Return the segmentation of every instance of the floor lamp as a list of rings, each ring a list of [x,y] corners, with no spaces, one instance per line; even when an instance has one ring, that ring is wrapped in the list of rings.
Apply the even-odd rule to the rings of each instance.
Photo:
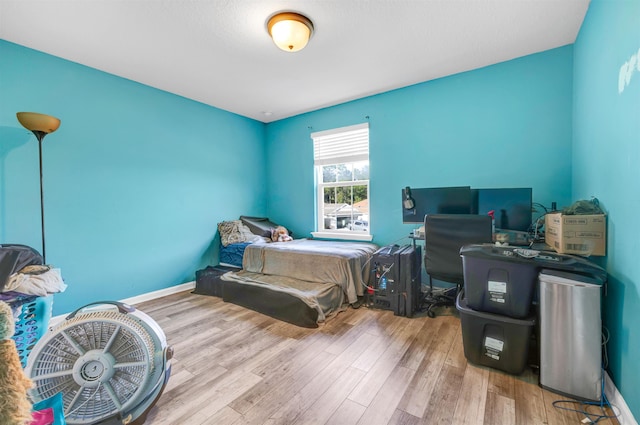
[[[32,132],[37,137],[39,148],[39,163],[40,185],[40,202],[41,224],[42,250],[43,261],[46,265],[45,231],[44,212],[43,189],[42,147],[42,141],[47,134],[54,132],[60,127],[60,120],[54,117],[38,113],[30,112],[17,112],[17,118],[21,125]]]

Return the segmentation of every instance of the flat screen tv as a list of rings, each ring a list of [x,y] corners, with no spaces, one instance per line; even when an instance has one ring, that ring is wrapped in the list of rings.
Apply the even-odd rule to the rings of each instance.
[[[412,224],[417,223],[424,224],[424,217],[428,214],[467,214],[471,213],[472,205],[471,187],[467,186],[461,186],[459,187],[419,188],[410,188],[411,199],[413,200],[414,208],[409,209],[405,208],[406,194],[406,188],[402,190],[402,199],[403,223],[408,224]]]
[[[472,189],[473,205],[472,213],[483,215],[488,214],[489,211],[494,211],[495,223],[496,230],[503,230],[520,231],[525,232],[529,231],[532,223],[532,188],[491,188],[489,189]]]

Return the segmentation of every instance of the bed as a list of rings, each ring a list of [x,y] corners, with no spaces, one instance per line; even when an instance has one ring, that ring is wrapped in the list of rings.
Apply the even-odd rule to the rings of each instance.
[[[250,272],[279,276],[283,276],[305,281],[339,285],[344,293],[349,303],[357,303],[357,296],[362,296],[364,287],[368,281],[369,267],[368,261],[372,254],[377,250],[377,246],[371,243],[306,239],[298,239],[292,241],[267,244],[252,244],[246,247],[243,259],[243,269]]]
[[[221,250],[221,259],[232,260],[227,254],[233,252],[234,264],[226,264],[238,266],[239,254],[242,258],[241,268],[220,275],[223,301],[231,302],[301,326],[316,327],[349,304],[356,306],[369,280],[370,268],[369,260],[379,247],[375,244],[363,242],[333,241],[310,239],[297,239],[287,242],[268,242],[263,233],[259,233],[262,239],[249,242],[245,240],[227,244]],[[260,231],[253,228],[250,232]]]

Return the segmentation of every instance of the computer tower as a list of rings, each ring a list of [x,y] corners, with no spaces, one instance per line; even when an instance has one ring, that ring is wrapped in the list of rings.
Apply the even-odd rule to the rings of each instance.
[[[375,252],[371,260],[372,266],[371,270],[372,275],[370,281],[372,285],[369,295],[369,303],[370,307],[392,310],[394,315],[411,317],[418,308],[421,301],[421,247],[409,245],[390,245],[381,248]]]

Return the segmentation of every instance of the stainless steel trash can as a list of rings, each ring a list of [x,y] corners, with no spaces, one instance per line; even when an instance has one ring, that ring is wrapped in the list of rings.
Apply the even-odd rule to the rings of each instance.
[[[602,396],[602,335],[601,312],[601,294],[603,281],[596,278],[560,271],[543,269],[539,275],[539,327],[540,363],[540,385],[545,389],[580,400],[600,401]]]

